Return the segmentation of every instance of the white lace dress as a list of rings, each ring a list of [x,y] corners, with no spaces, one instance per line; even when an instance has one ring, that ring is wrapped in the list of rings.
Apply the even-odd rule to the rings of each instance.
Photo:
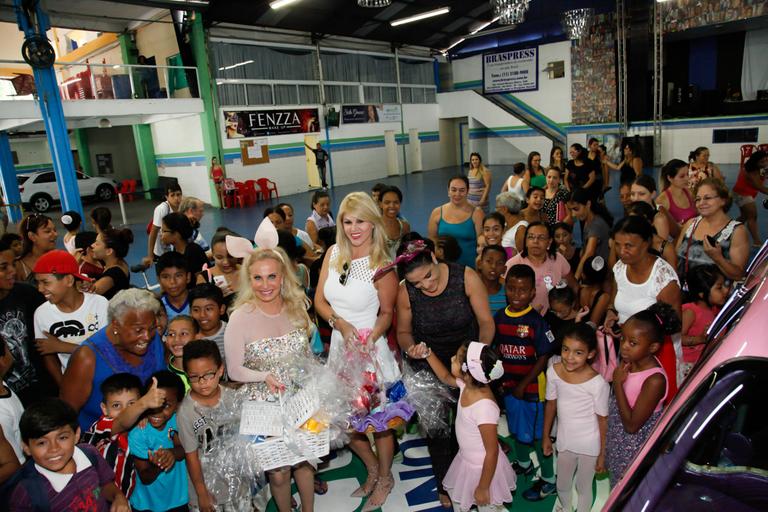
[[[657,295],[672,281],[680,283],[674,268],[662,258],[657,258],[648,279],[644,283],[638,284],[630,282],[626,274],[627,266],[620,260],[614,265],[613,270],[617,286],[617,291],[614,304],[619,317],[619,323],[623,324],[630,317],[636,313],[646,309],[657,302]]]
[[[372,329],[376,321],[380,305],[377,291],[373,283],[374,269],[370,269],[368,256],[350,261],[345,284],[340,283],[340,274],[333,268],[339,251],[335,245],[331,251],[327,278],[323,289],[325,297],[337,316],[352,324],[357,329]],[[378,369],[377,376],[380,383],[393,383],[400,379],[400,371],[393,354],[388,345],[386,338],[382,336],[375,341],[375,352]],[[345,344],[341,332],[334,328],[331,338],[328,365],[342,365],[345,354]]]

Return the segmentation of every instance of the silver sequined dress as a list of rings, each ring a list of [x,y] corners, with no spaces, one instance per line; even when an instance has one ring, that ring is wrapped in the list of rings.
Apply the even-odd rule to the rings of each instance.
[[[246,345],[244,357],[243,366],[251,370],[271,373],[277,380],[286,386],[286,390],[289,394],[295,391],[294,374],[295,367],[293,365],[297,358],[310,357],[309,342],[305,330],[301,329],[295,329],[282,336],[265,338],[254,341]],[[267,382],[252,382],[246,384],[250,400],[266,400],[270,401],[277,400],[277,396],[270,392]]]

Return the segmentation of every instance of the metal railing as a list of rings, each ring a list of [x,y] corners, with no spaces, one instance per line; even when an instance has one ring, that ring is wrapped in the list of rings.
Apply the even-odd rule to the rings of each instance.
[[[116,99],[160,99],[199,98],[200,82],[196,67],[134,64],[103,64],[80,62],[55,62],[54,65],[61,94],[63,100]],[[15,82],[23,81],[7,75],[1,78],[12,81],[15,94],[11,94],[7,86],[0,90],[0,100],[15,99],[33,99],[35,91],[30,87],[34,80],[21,85],[26,87],[20,91]],[[0,67],[5,67],[7,71],[20,65],[27,66],[23,60],[0,60]],[[33,75],[29,67],[19,68],[17,75]]]

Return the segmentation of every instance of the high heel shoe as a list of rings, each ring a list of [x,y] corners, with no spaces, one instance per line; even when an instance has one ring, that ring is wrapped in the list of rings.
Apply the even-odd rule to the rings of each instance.
[[[394,478],[391,474],[388,476],[380,476],[377,481],[373,491],[369,497],[361,511],[362,512],[371,512],[381,508],[385,503],[395,484]]]
[[[360,498],[369,496],[373,491],[376,484],[378,480],[378,466],[373,467],[367,467],[368,474],[365,483],[357,489],[350,495],[351,497]]]

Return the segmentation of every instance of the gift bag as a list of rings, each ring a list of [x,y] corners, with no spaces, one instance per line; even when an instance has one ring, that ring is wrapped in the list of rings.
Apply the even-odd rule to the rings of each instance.
[[[609,334],[601,327],[596,331],[597,339],[597,349],[595,358],[592,364],[593,369],[597,372],[608,382],[612,382],[613,375],[618,363],[618,353],[619,345],[615,337]]]

